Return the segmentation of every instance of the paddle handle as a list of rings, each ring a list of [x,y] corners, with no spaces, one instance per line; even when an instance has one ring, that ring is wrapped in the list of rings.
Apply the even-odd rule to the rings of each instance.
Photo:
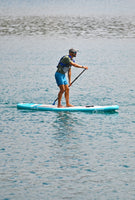
[[[73,80],[69,86],[70,87],[81,75],[86,69],[85,69]],[[53,103],[52,105],[56,105],[55,104],[58,99],[58,96]]]

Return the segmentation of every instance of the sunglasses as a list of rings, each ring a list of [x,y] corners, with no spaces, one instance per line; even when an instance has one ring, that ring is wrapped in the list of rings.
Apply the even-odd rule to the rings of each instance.
[[[78,52],[73,52],[71,53],[76,54]]]

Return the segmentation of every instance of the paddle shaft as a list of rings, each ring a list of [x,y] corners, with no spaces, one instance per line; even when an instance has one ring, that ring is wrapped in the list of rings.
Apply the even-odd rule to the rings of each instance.
[[[86,69],[85,69],[74,79],[68,87],[70,87],[81,75]],[[54,103],[58,100],[58,96],[53,103],[54,106],[56,104]]]

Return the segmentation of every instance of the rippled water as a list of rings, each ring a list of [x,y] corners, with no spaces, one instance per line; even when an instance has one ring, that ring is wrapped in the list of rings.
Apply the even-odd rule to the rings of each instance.
[[[103,39],[89,40],[50,39],[52,40],[37,37],[25,38],[4,37],[0,43],[1,89],[1,123],[0,146],[1,161],[0,164],[0,199],[106,199],[134,199],[135,195],[134,190],[135,183],[134,174],[135,164],[134,159],[135,155],[134,140],[135,121],[134,119],[135,113],[134,109],[135,105],[134,100],[135,96],[134,79],[135,75],[134,66],[135,59],[134,54],[135,47],[134,40]],[[58,91],[54,78],[54,74],[56,69],[56,64],[60,56],[64,54],[71,45],[81,48],[75,61],[89,66],[89,70],[83,74],[70,90],[70,101],[75,105],[103,105],[118,104],[120,108],[119,112],[112,114],[67,113],[39,112],[21,111],[16,109],[16,104],[20,102],[53,103]],[[72,69],[72,79],[80,73],[79,69]],[[68,46],[65,50],[65,42]],[[54,49],[54,43],[57,50]]]
[[[80,5],[82,5],[80,0],[78,0],[78,15],[64,15],[58,15],[58,10],[50,16],[43,14],[44,7],[41,7],[43,1],[38,1],[32,5],[32,1],[24,1],[20,4],[15,1],[0,2],[3,9],[0,9],[0,89],[1,93],[0,98],[1,105],[0,114],[0,200],[22,200],[27,199],[32,200],[36,199],[61,200],[66,199],[87,200],[91,199],[100,200],[112,200],[116,199],[121,200],[135,200],[135,149],[134,145],[135,131],[135,88],[134,84],[135,78],[135,58],[134,54],[135,50],[135,19],[132,11],[131,0],[123,5],[123,1],[111,1],[108,11],[115,7],[117,12],[121,10],[120,15],[114,15],[114,9],[113,9],[113,15],[103,15],[105,0],[97,7],[99,0],[94,5],[94,1],[83,1],[87,4],[83,8],[88,16],[81,15]],[[50,112],[40,112],[17,110],[16,106],[18,102],[28,102],[52,104],[57,96],[58,89],[55,82],[54,75],[59,58],[67,53],[70,47],[79,49],[75,62],[89,66],[89,70],[82,74],[70,89],[70,100],[73,105],[107,105],[118,104],[120,107],[119,111],[114,113],[79,113],[62,112],[58,113]],[[48,12],[54,10],[54,5],[60,8],[66,6],[55,1],[51,1]],[[72,68],[72,80],[80,73],[80,69]],[[89,6],[88,2],[92,2],[92,6],[94,14],[88,14]],[[126,8],[130,16],[122,14]],[[97,10],[102,11],[102,15],[95,15]],[[75,12],[76,0],[72,7]],[[16,13],[20,5],[23,9]],[[29,13],[25,12],[31,8]],[[65,104],[64,97],[62,103]],[[7,13],[3,11],[7,9]],[[68,7],[70,0],[67,4]]]
[[[57,35],[65,38],[68,37],[73,37],[94,38],[110,38],[114,37],[119,38],[134,38],[135,36],[135,17],[80,17],[46,17],[29,16],[25,17],[2,17],[0,20],[0,34],[1,36],[10,35],[20,35],[24,36],[29,35],[52,36],[52,37]]]

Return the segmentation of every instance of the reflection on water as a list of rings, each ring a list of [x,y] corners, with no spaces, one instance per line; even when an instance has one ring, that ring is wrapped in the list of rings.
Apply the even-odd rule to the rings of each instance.
[[[0,20],[0,35],[3,36],[8,35],[6,36],[13,35],[35,35],[50,36],[54,36],[71,37],[71,36],[87,38],[98,38],[96,37],[107,38],[113,37],[122,38],[134,38],[135,36],[135,17],[128,18],[126,17],[51,17],[31,16],[28,16],[24,17],[2,17]]]
[[[55,121],[54,122],[54,126],[57,126],[58,134],[67,134],[69,132],[73,131],[74,127],[77,125],[79,125],[78,121],[75,117],[74,115],[74,118],[70,112],[58,112],[57,115],[57,117]],[[63,131],[64,129],[64,133]]]

